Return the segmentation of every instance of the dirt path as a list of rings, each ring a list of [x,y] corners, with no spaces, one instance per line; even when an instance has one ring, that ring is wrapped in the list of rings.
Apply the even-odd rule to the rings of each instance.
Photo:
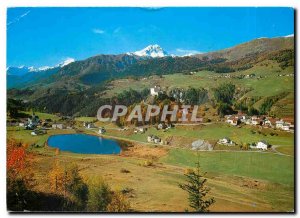
[[[272,151],[273,151],[277,154],[279,155],[286,156],[295,157],[292,155],[290,155],[282,153],[275,149],[280,146],[282,145],[272,145],[272,149],[271,147]]]

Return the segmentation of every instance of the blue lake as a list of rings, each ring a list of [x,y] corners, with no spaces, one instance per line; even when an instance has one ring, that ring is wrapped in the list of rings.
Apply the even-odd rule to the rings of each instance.
[[[50,136],[48,140],[48,145],[52,147],[58,148],[62,151],[67,151],[76,153],[87,154],[118,154],[121,152],[121,148],[118,142],[114,140],[110,139],[105,139],[100,137],[84,134],[61,134],[63,135],[58,135]]]

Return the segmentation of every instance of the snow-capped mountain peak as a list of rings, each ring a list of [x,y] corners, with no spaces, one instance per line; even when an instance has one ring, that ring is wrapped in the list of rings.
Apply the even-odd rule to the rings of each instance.
[[[163,57],[168,56],[168,53],[162,49],[159,45],[155,44],[154,45],[150,45],[139,51],[131,52],[133,53],[127,53],[129,54],[139,56],[148,57],[152,57],[154,58],[159,57]]]
[[[62,67],[63,67],[75,61],[75,59],[71,58],[67,58],[67,59],[57,65],[57,66]]]

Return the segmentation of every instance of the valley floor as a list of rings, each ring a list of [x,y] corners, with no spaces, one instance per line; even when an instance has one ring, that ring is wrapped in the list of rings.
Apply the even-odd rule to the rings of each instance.
[[[49,183],[47,174],[56,160],[63,163],[72,162],[77,163],[84,178],[92,177],[105,179],[115,189],[120,190],[129,189],[128,196],[134,211],[171,211],[182,212],[189,208],[186,193],[179,188],[178,184],[184,181],[184,173],[186,169],[194,167],[199,157],[202,172],[207,172],[208,185],[211,189],[210,196],[215,197],[216,203],[210,208],[212,212],[285,212],[294,210],[294,134],[281,133],[275,139],[268,135],[264,137],[279,145],[276,149],[283,153],[277,153],[271,150],[267,152],[234,150],[204,151],[198,153],[189,149],[187,145],[190,141],[183,142],[189,138],[193,140],[199,138],[210,140],[226,135],[230,137],[242,138],[246,142],[255,140],[263,136],[251,134],[248,128],[227,127],[222,124],[211,124],[206,126],[186,127],[177,127],[166,132],[159,131],[151,127],[145,134],[134,134],[121,132],[108,123],[106,137],[127,140],[133,145],[118,155],[87,155],[64,152],[55,153],[55,149],[46,145],[47,138],[51,135],[66,133],[75,133],[75,130],[49,130],[46,135],[31,136],[30,131],[17,127],[7,127],[7,137],[29,144],[36,144],[40,146],[29,146],[29,151],[33,153],[34,169],[37,185],[36,189],[46,192]],[[154,145],[146,142],[146,136],[151,133],[164,137],[174,136],[177,142],[167,146]],[[81,131],[91,134],[97,133],[82,128]],[[125,168],[130,173],[125,173],[120,170]],[[144,164],[150,160],[152,164]]]

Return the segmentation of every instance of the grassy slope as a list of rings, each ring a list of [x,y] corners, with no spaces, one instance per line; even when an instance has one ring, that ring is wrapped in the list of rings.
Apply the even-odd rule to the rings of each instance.
[[[146,152],[146,156],[126,155],[85,155],[62,152],[57,157],[53,148],[42,147],[44,148],[33,148],[32,151],[42,155],[35,156],[37,163],[35,169],[38,182],[38,189],[45,191],[47,184],[47,173],[56,159],[67,162],[75,162],[80,166],[82,175],[86,178],[93,177],[103,177],[116,189],[121,189],[129,187],[134,189],[133,196],[130,200],[133,209],[141,211],[182,211],[187,208],[186,193],[178,188],[178,183],[182,182],[184,169],[192,166],[197,157],[195,153],[186,149],[175,149],[171,148],[167,154],[154,162],[154,167],[145,167],[140,164],[149,158]],[[293,157],[262,153],[204,152],[200,154],[201,165],[207,173],[211,195],[215,197],[217,202],[211,209],[215,211],[287,211],[293,209]],[[217,127],[212,125],[191,131],[182,127],[177,127],[169,132],[158,132],[153,128],[149,131],[158,134],[177,134],[187,137],[209,136],[218,137],[225,129],[229,131],[250,131],[231,127],[221,127],[223,131],[217,131]],[[49,130],[46,136],[31,136],[29,131],[9,126],[7,133],[9,138],[15,138],[29,144],[36,143],[43,145],[49,136],[53,134],[71,133],[75,130]],[[144,141],[147,134],[135,134],[127,137]],[[247,185],[253,183],[255,179],[259,181],[259,187],[254,188]],[[146,146],[155,154],[160,147]],[[292,140],[288,137],[278,136],[287,144]],[[121,167],[130,170],[129,174],[120,173]],[[108,130],[108,134],[116,134],[116,130]],[[137,143],[139,149],[145,146]],[[116,127],[108,123],[107,127]],[[97,124],[103,126],[103,123]]]
[[[190,145],[188,142],[199,139],[203,139],[211,141],[216,141],[224,137],[228,137],[240,144],[245,143],[249,143],[256,142],[260,140],[267,140],[270,144],[279,146],[279,148],[283,147],[283,153],[290,155],[293,155],[294,149],[294,135],[290,133],[285,133],[281,131],[277,131],[266,129],[259,130],[267,136],[258,133],[259,129],[253,127],[245,126],[241,128],[234,127],[223,123],[218,124],[212,124],[204,126],[196,126],[192,127],[178,126],[165,132],[151,128],[144,134],[135,134],[131,132],[124,134],[124,132],[116,130],[109,130],[104,134],[110,136],[115,136],[125,138],[142,142],[147,142],[147,136],[151,134],[156,135],[160,137],[164,140],[169,137],[174,136],[176,141],[179,136],[182,141],[186,141],[185,147]],[[271,136],[270,133],[275,131],[279,136]],[[253,130],[257,133],[253,134],[252,135],[251,130]]]
[[[81,170],[81,174],[85,177],[103,178],[108,181],[114,189],[133,188],[133,197],[129,198],[131,205],[135,210],[142,211],[184,211],[188,204],[186,193],[181,190],[178,186],[183,180],[184,167],[176,167],[165,163],[155,162],[153,167],[146,167],[139,165],[145,158],[135,157],[112,156],[98,155],[71,155],[67,153],[62,153],[58,156],[54,156],[38,157],[36,171],[36,175],[40,180],[40,189],[47,190],[47,173],[55,159],[65,162],[76,162],[79,166]],[[213,211],[286,211],[293,209],[293,188],[289,186],[261,181],[259,181],[259,188],[253,188],[245,186],[250,180],[245,180],[245,178],[236,176],[228,176],[222,173],[207,173],[209,187],[211,187],[211,196],[215,196],[216,204],[210,209]],[[120,172],[121,167],[127,169],[131,173],[125,174]]]
[[[46,119],[51,119],[53,121],[58,121],[60,118],[57,116],[56,115],[47,113],[35,112],[35,115],[39,116],[39,118],[43,120]],[[32,115],[32,112],[24,111],[21,112],[27,114]]]
[[[281,106],[280,108],[273,106],[272,110],[276,112],[279,116],[293,116],[293,110],[290,109],[294,107],[294,77],[286,77],[288,76],[281,77],[277,74],[287,74],[294,73],[293,67],[289,67],[283,70],[279,66],[277,62],[269,60],[260,63],[249,69],[229,74],[234,76],[252,74],[253,72],[256,76],[260,76],[264,77],[260,79],[254,78],[247,79],[225,78],[216,78],[225,74],[217,74],[213,72],[203,71],[197,73],[193,75],[175,74],[165,75],[161,78],[157,76],[153,76],[148,78],[144,78],[140,80],[126,79],[116,80],[111,83],[111,89],[107,91],[106,96],[112,96],[130,88],[138,90],[145,88],[149,88],[155,85],[160,85],[163,87],[168,87],[169,89],[176,88],[186,88],[191,87],[208,89],[210,91],[215,87],[223,83],[232,83],[241,88],[253,89],[243,97],[255,97],[262,98],[258,103],[253,105],[258,109],[264,98],[271,96],[277,95],[283,92],[289,92],[290,94],[286,101],[283,100],[284,104],[277,103]],[[129,82],[131,86],[128,86]]]
[[[281,156],[276,154],[251,152],[199,152],[199,156],[195,152],[188,150],[176,149],[172,149],[167,157],[163,157],[162,161],[174,165],[186,166],[193,167],[198,158],[200,162],[201,168],[205,171],[225,174],[233,176],[243,176],[270,181],[276,183],[281,183],[286,185],[293,186],[294,182],[294,158],[289,156]]]
[[[217,86],[222,83],[227,82],[231,82],[241,87],[253,87],[253,91],[247,94],[250,96],[263,96],[265,97],[275,95],[284,91],[294,92],[294,77],[278,77],[277,74],[284,74],[293,73],[293,68],[289,67],[284,70],[281,70],[276,62],[272,61],[265,61],[256,65],[250,69],[238,72],[232,73],[229,75],[245,75],[249,74],[254,73],[258,76],[267,76],[267,78],[259,79],[245,79],[223,78],[211,78],[224,75],[208,71],[200,71],[193,75],[175,74],[165,75],[161,78],[154,76],[140,80],[131,80],[127,79],[117,80],[112,82],[112,89],[107,92],[109,94],[117,93],[121,92],[130,88],[139,90],[146,87],[148,88],[155,84],[158,84],[164,87],[174,88],[176,87],[185,88],[190,87],[203,88],[210,89]],[[131,83],[129,88],[128,83]]]

